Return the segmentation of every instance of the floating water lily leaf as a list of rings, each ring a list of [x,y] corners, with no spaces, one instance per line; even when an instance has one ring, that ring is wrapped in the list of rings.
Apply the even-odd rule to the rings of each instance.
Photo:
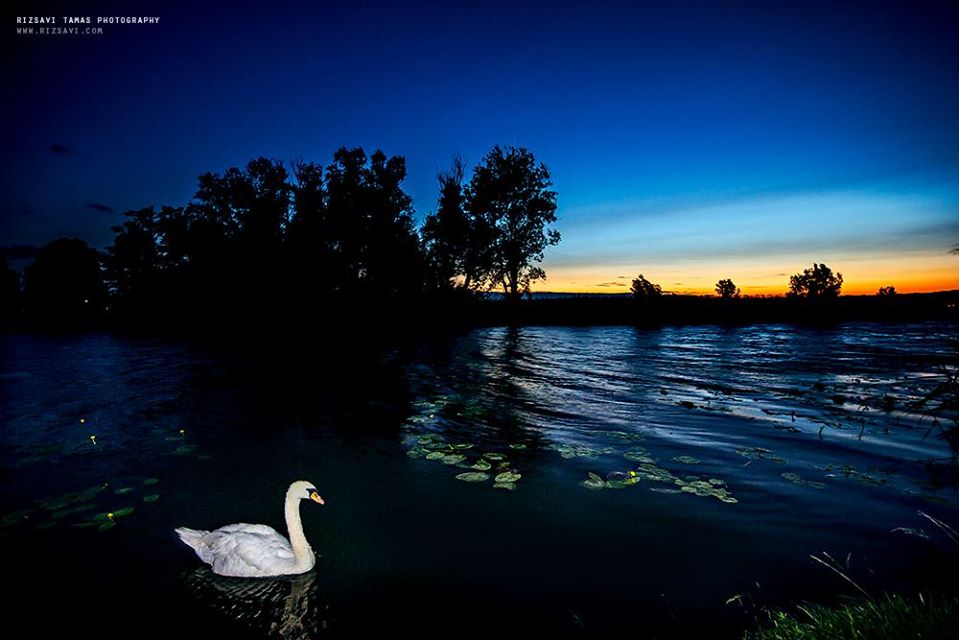
[[[436,460],[444,458],[446,454],[442,452],[437,451],[433,451],[426,455],[426,459],[431,460]]]
[[[36,513],[36,509],[29,508],[27,509],[21,509],[4,515],[0,521],[0,525],[7,527],[16,525],[28,520],[31,515]]]
[[[161,497],[157,494],[149,494],[151,495],[144,496],[142,500],[145,503],[151,503],[155,502],[160,499],[158,498]]]
[[[187,455],[191,454],[196,451],[198,445],[190,444],[186,444],[178,447],[174,450],[174,455]]]
[[[456,479],[467,482],[483,482],[489,479],[489,474],[481,472],[466,472],[455,475]]]
[[[678,462],[685,464],[689,464],[693,465],[696,464],[700,464],[700,460],[694,457],[690,456],[685,456],[681,456],[673,457],[672,460]]]
[[[648,490],[655,492],[665,494],[677,494],[682,492],[677,489],[666,488],[658,487],[652,487]]]
[[[509,447],[516,450],[523,450],[527,448],[527,444],[517,443],[510,443]]]
[[[467,450],[473,448],[474,445],[470,443],[457,443],[450,446],[454,449],[459,450]]]
[[[581,485],[588,489],[593,490],[600,490],[606,488],[606,482],[601,480],[595,480],[591,478],[583,481]]]
[[[498,453],[492,452],[494,453],[483,453],[483,457],[491,461],[503,461],[507,459],[505,455]]]
[[[470,467],[480,471],[486,471],[491,469],[492,465],[485,460],[481,458],[475,463]]]
[[[805,480],[801,478],[799,474],[788,472],[780,474],[783,478],[795,484],[802,486],[806,486],[811,488],[822,489],[826,488],[826,484],[821,482]]]
[[[714,478],[711,478],[708,480],[709,484],[716,486],[723,486],[727,483],[723,480]]]
[[[131,487],[123,487],[118,489],[117,490],[116,488],[115,493],[119,495],[124,495],[132,493],[135,489]]]
[[[514,483],[518,481],[522,476],[522,475],[513,471],[506,471],[508,472],[499,473],[495,478],[495,482],[500,483]]]
[[[449,454],[443,456],[442,461],[445,464],[449,465],[453,465],[461,462],[465,460],[467,456],[460,454]]]
[[[107,520],[109,521],[104,522],[97,527],[97,532],[104,532],[109,530],[116,526],[116,522],[111,520]]]
[[[549,447],[558,452],[563,458],[568,459],[579,457],[592,458],[601,455],[607,455],[613,453],[613,449],[609,447],[605,447],[601,449],[584,446],[576,446],[565,444],[554,444]]]
[[[107,521],[112,520],[115,514],[111,513],[103,512],[105,513],[99,513],[94,515],[93,520],[97,522],[103,522]]]
[[[516,488],[516,484],[512,482],[497,482],[493,484],[493,488],[496,489],[510,490],[511,491]]]
[[[424,457],[427,453],[422,449],[418,448],[414,448],[407,451],[406,455],[411,458],[419,458]]]
[[[783,458],[772,454],[772,451],[768,449],[760,447],[751,447],[749,448],[737,449],[735,453],[753,460],[767,460],[779,464],[785,464],[786,460]]]
[[[156,478],[148,478],[143,481],[144,486],[145,485],[149,485],[148,486],[157,484],[160,481]]]
[[[642,449],[626,451],[623,455],[623,457],[628,460],[636,462],[651,464],[655,462],[648,454],[648,452]]]
[[[114,517],[121,517],[129,515],[134,512],[134,507],[124,507],[113,512]]]
[[[58,520],[70,515],[81,512],[91,510],[95,507],[95,503],[85,503],[60,510],[51,513],[51,517]]]
[[[593,481],[598,482],[602,482],[604,481],[602,477],[597,474],[590,472],[588,474],[588,478]]]

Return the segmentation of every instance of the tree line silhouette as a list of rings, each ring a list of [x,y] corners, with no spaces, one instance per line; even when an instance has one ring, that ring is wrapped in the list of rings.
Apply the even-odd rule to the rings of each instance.
[[[556,198],[548,169],[526,148],[495,146],[474,169],[468,181],[464,162],[456,158],[450,170],[439,174],[439,206],[416,230],[411,197],[404,190],[406,159],[376,151],[368,157],[362,148],[337,150],[328,166],[301,160],[286,164],[265,158],[254,159],[244,167],[200,175],[196,193],[187,205],[151,207],[126,212],[124,222],[112,228],[115,239],[102,255],[79,240],[61,239],[46,245],[25,270],[21,296],[16,275],[4,262],[0,289],[8,322],[21,305],[34,325],[84,324],[105,310],[127,324],[197,325],[248,324],[282,319],[303,324],[323,322],[335,314],[359,316],[380,315],[478,291],[500,288],[508,299],[519,299],[545,272],[538,266],[546,248],[559,242],[559,233],[548,226],[555,222]]]
[[[101,327],[105,318],[126,327],[222,331],[268,325],[296,330],[334,323],[464,322],[468,324],[535,321],[540,322],[748,321],[833,318],[844,277],[820,262],[790,277],[783,304],[745,297],[731,279],[720,279],[715,286],[718,310],[694,296],[669,296],[641,274],[632,281],[629,309],[618,302],[548,302],[534,311],[517,305],[532,283],[546,277],[539,264],[547,248],[561,241],[555,228],[557,201],[548,169],[526,148],[496,146],[468,173],[461,157],[438,175],[438,204],[417,230],[411,198],[404,190],[406,159],[376,151],[368,157],[362,148],[337,150],[328,166],[299,160],[287,164],[260,157],[243,167],[199,176],[196,194],[186,205],[151,207],[126,212],[124,221],[113,228],[114,242],[102,253],[78,239],[56,239],[39,250],[20,278],[0,254],[0,327]],[[910,308],[938,311],[939,302],[908,307],[891,285],[877,291],[883,306],[857,310],[860,316]],[[482,304],[474,293],[499,289],[509,305]]]

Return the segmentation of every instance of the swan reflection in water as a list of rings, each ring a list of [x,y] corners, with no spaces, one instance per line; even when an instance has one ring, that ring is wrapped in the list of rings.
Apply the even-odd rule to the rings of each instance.
[[[224,617],[270,637],[304,640],[317,637],[326,631],[329,608],[320,596],[314,571],[298,575],[253,579],[218,576],[205,565],[186,576],[186,583],[192,597],[204,605],[208,606]]]

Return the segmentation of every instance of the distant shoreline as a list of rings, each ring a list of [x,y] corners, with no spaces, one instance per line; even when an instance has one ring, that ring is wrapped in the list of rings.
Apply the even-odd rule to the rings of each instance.
[[[555,295],[515,301],[460,295],[425,297],[414,302],[392,303],[369,299],[315,299],[297,302],[286,308],[260,309],[241,318],[227,314],[219,317],[191,315],[120,317],[109,314],[81,323],[55,327],[34,325],[21,321],[2,328],[4,333],[71,333],[93,331],[109,331],[125,335],[162,336],[184,336],[212,342],[235,340],[297,344],[320,342],[334,335],[350,339],[332,348],[342,349],[404,337],[458,332],[480,327],[509,326],[629,326],[646,327],[696,325],[741,326],[769,324],[832,325],[845,322],[869,322],[890,323],[932,321],[959,322],[959,290],[932,293],[900,294],[891,297],[871,296],[842,296],[827,301],[784,297],[725,299],[713,296],[666,295],[645,302],[628,296],[605,294]]]

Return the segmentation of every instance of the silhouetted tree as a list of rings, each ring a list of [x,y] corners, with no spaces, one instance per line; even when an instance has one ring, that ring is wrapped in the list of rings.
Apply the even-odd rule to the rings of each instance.
[[[473,248],[488,246],[488,258],[476,274],[471,286],[480,287],[502,286],[507,296],[513,300],[529,290],[530,282],[545,278],[545,272],[534,264],[542,261],[545,248],[561,241],[559,232],[546,226],[556,221],[556,192],[551,189],[552,184],[548,170],[542,163],[537,163],[532,153],[524,148],[495,146],[485,157],[482,163],[475,168],[466,192],[466,207],[475,225],[470,243]],[[488,245],[481,244],[483,232],[490,236]]]
[[[127,219],[122,224],[112,227],[115,234],[113,245],[107,248],[104,260],[107,275],[106,279],[118,313],[138,315],[152,312],[154,304],[158,302],[158,287],[163,269],[158,241],[157,217],[153,207],[125,212]]]
[[[412,213],[412,199],[403,190],[401,184],[406,176],[405,159],[397,156],[388,158],[379,149],[371,155],[368,163],[365,152],[360,148],[349,150],[342,148],[334,154],[334,161],[325,170],[326,207],[333,262],[334,280],[341,291],[391,297],[415,294],[421,286],[422,267],[418,240],[413,230]]]
[[[662,293],[660,285],[652,283],[645,278],[641,273],[640,275],[633,279],[630,290],[634,298],[640,300],[647,300],[659,298]]]
[[[10,326],[18,318],[21,304],[20,295],[20,281],[18,273],[10,267],[5,256],[0,254],[0,327]]]
[[[470,289],[475,279],[473,266],[478,264],[477,254],[487,247],[479,247],[473,240],[475,234],[472,223],[465,209],[465,196],[463,186],[465,167],[461,157],[455,157],[449,170],[438,174],[439,192],[438,209],[425,219],[421,233],[432,286],[442,289],[454,287],[454,279],[461,276],[463,288]]]
[[[42,248],[34,260],[24,270],[24,301],[31,319],[42,325],[69,326],[82,325],[96,318],[104,308],[107,296],[98,252],[81,240],[65,238],[53,241]]]
[[[334,234],[327,201],[323,166],[313,162],[298,161],[293,163],[293,215],[286,232],[287,264],[287,295],[291,296],[297,307],[313,306],[318,300],[333,293],[342,283],[338,282],[335,271],[335,258],[338,247]]]
[[[877,296],[884,297],[890,297],[895,296],[897,292],[894,286],[884,286],[879,288],[877,292]]]
[[[731,279],[720,279],[715,286],[715,290],[718,296],[725,299],[730,299],[739,298],[741,294],[740,289],[735,285]]]
[[[824,264],[814,263],[812,267],[805,269],[803,273],[791,275],[788,296],[812,299],[825,299],[834,298],[839,295],[843,281],[842,273],[833,274],[832,270]]]

